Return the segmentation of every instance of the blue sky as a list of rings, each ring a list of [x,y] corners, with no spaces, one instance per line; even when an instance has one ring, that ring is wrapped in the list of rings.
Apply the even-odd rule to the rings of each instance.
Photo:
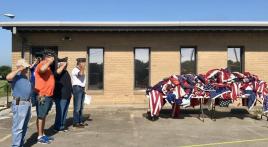
[[[0,16],[0,21],[193,21],[211,20],[238,21],[264,21],[268,20],[268,0],[74,0],[70,1],[64,0],[0,0],[0,14],[7,13],[11,13],[16,15],[16,18],[13,20]],[[6,64],[11,65],[11,33],[1,29],[0,32],[0,65]]]

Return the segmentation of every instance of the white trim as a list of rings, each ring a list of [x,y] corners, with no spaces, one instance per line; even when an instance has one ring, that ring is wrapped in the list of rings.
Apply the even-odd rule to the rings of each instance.
[[[46,27],[44,26],[51,27],[62,27],[66,26],[66,27],[70,26],[83,27],[91,26],[106,27],[126,26],[141,27],[151,26],[152,27],[157,27],[180,26],[212,26],[216,26],[214,27],[221,26],[227,26],[225,27],[232,26],[256,26],[263,27],[268,26],[268,21],[143,21],[145,22],[139,21],[119,21],[115,22],[111,21],[112,22],[102,21],[104,22],[96,21],[21,21],[13,22],[15,21],[11,22],[0,22],[0,26],[3,27],[42,27],[40,26]]]

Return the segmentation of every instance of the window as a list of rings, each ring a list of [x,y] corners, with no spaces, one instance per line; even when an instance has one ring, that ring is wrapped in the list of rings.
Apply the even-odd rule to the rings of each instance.
[[[104,68],[103,64],[104,60],[103,59],[104,53],[104,49],[102,48],[89,48],[89,69],[89,76],[88,89],[91,90],[102,90],[103,88],[103,66]]]
[[[228,55],[228,59],[227,64],[228,69],[233,72],[242,72],[243,69],[242,64],[243,51],[241,47],[229,47],[227,51]]]
[[[181,74],[196,74],[196,48],[190,47],[182,47],[180,50],[180,60],[181,70]]]
[[[135,70],[135,89],[144,89],[149,86],[149,77],[150,59],[150,49],[148,48],[135,48],[134,54],[135,58],[134,62],[135,66],[134,68]]]

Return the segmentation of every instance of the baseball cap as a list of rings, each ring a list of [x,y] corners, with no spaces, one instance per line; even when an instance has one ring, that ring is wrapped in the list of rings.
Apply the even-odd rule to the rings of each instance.
[[[54,51],[50,49],[45,49],[43,52],[44,57],[45,56],[49,56],[54,57],[56,56]]]
[[[25,60],[26,59],[19,59],[16,64],[16,66],[21,66],[26,67],[24,68],[30,67],[30,63],[29,65]]]
[[[68,57],[64,57],[66,58],[58,58],[58,62],[67,62],[68,61]]]
[[[86,62],[86,58],[77,58],[76,61],[80,63],[81,62]]]

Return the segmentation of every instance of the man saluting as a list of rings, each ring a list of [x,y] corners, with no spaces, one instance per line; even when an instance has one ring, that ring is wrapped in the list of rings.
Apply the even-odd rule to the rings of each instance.
[[[24,142],[24,138],[26,134],[27,130],[28,123],[30,119],[31,111],[31,105],[30,101],[31,93],[32,90],[30,81],[28,80],[26,75],[28,71],[30,65],[23,59],[21,59],[16,62],[17,69],[8,74],[6,78],[8,81],[12,81],[13,98],[12,105],[13,120],[12,127],[12,147],[19,147],[23,146]]]

